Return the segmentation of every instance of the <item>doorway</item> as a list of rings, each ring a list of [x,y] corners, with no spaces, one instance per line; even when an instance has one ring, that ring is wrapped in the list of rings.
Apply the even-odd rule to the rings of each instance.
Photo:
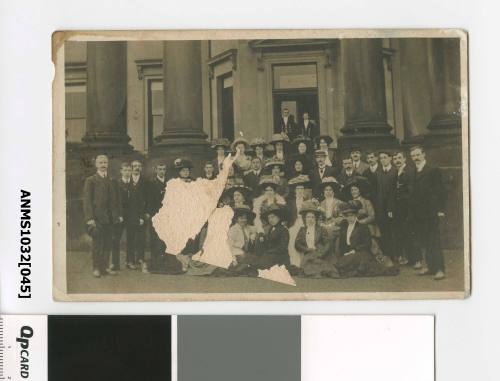
[[[273,95],[274,132],[280,132],[280,119],[283,109],[287,108],[289,110],[289,114],[293,116],[293,120],[298,124],[301,124],[302,120],[302,116],[304,112],[308,112],[310,119],[315,121],[318,125],[319,114],[318,97],[317,90],[307,90],[309,91],[293,90],[295,91],[290,91],[275,93]]]
[[[233,141],[234,139],[234,115],[233,92],[233,79],[231,75],[218,78],[218,90],[220,102],[219,103],[219,119],[218,117],[219,125],[219,137],[227,138],[228,140]]]
[[[275,133],[280,131],[282,111],[286,108],[289,110],[289,115],[293,117],[293,121],[300,125],[302,121],[302,115],[305,111],[309,113],[309,118],[313,120],[318,124],[319,115],[317,63],[304,62],[306,63],[296,63],[276,64],[272,65],[273,77],[273,120]]]

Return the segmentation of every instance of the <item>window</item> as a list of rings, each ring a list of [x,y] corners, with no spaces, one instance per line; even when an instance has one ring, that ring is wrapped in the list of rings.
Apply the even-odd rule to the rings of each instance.
[[[158,136],[162,133],[163,129],[164,108],[163,97],[163,80],[158,78],[154,79],[147,79],[147,147],[152,147],[154,143],[154,137]]]
[[[312,88],[317,88],[317,69],[315,63],[308,63],[304,64],[273,65],[273,89],[278,90]]]

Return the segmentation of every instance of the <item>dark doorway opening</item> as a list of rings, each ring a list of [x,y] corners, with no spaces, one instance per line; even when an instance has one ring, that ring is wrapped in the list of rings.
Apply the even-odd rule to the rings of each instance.
[[[317,90],[292,90],[290,91],[286,91],[274,92],[273,97],[274,131],[278,131],[280,128],[280,116],[281,118],[283,108],[288,108],[290,115],[292,115],[296,124],[302,122],[302,116],[304,112],[308,112],[310,119],[315,121],[319,125],[318,118],[319,120],[319,111]]]
[[[220,102],[219,103],[219,136],[226,138],[233,142],[234,138],[234,116],[233,93],[233,80],[232,76],[218,77],[218,90]]]

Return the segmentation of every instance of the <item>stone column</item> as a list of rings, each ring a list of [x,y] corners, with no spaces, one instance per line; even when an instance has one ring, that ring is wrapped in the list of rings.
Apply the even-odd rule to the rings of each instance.
[[[169,41],[164,43],[163,68],[164,88],[164,115],[163,130],[161,134],[155,138],[154,155],[160,153],[161,157],[171,162],[178,157],[186,157],[192,159],[195,166],[195,174],[200,174],[200,167],[202,160],[207,159],[208,149],[207,135],[203,131],[202,103],[201,52],[201,41]]]
[[[431,101],[432,119],[427,127],[432,134],[460,134],[461,124],[461,104],[460,81],[460,40],[457,38],[438,38],[431,40],[429,46],[430,54],[428,54],[430,74],[431,92]]]
[[[206,139],[207,137],[202,128],[202,91],[201,68],[201,50],[200,41],[169,41],[164,43],[164,61],[163,66],[164,90],[164,121],[162,134],[156,138],[157,146],[198,145],[207,145]]]
[[[392,128],[387,121],[385,87],[382,48],[382,39],[347,39],[341,41],[342,69],[344,78],[345,100],[344,106],[345,118],[345,124],[341,131],[344,135],[339,138],[340,148],[355,145],[370,146],[368,147],[393,145],[397,141],[391,133]]]
[[[127,133],[127,93],[126,42],[88,42],[87,47],[87,100],[86,133],[82,140],[87,148],[106,151],[130,151],[132,147],[127,143],[131,140]]]

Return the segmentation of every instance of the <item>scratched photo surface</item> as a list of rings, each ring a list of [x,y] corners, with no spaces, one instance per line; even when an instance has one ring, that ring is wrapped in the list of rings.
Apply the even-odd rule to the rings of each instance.
[[[384,30],[224,31],[60,32],[53,34],[53,59],[56,69],[54,84],[53,205],[54,299],[59,300],[284,300],[463,298],[470,294],[467,33],[460,30]]]

